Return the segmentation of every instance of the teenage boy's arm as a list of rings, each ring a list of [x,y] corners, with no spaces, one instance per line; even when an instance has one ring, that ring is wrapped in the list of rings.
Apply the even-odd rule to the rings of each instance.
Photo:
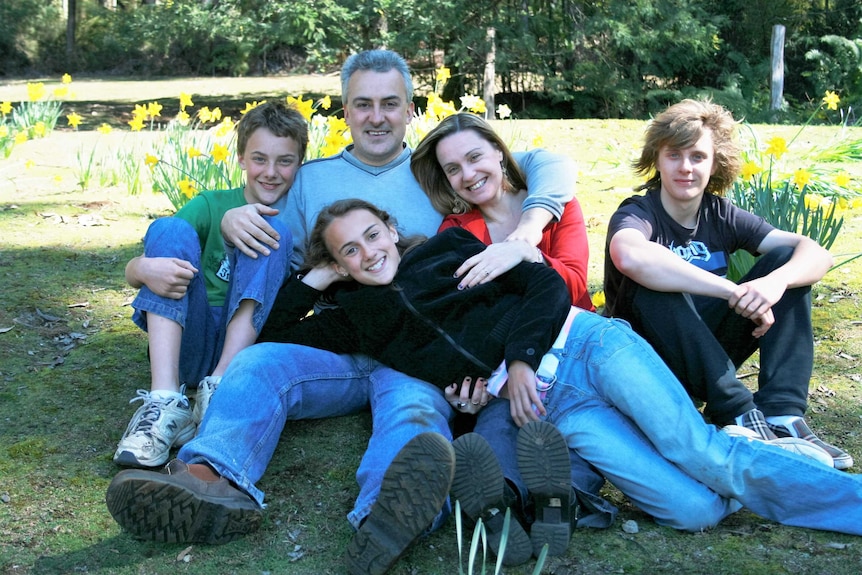
[[[610,257],[615,267],[624,275],[641,285],[655,291],[686,293],[709,296],[728,300],[738,286],[731,281],[699,268],[685,261],[663,246],[649,240],[639,230],[631,228],[622,228],[612,236],[609,246]]]
[[[528,196],[524,203],[520,224],[506,240],[524,240],[534,246],[539,243],[544,227],[553,219],[560,219],[566,204],[574,197],[574,183],[577,177],[577,166],[570,158],[541,149],[537,149],[513,155],[523,171],[527,180]]]
[[[222,219],[220,229],[227,245],[234,247],[249,257],[256,259],[258,254],[269,255],[271,249],[278,249],[280,236],[275,229],[270,226],[262,216],[275,216],[280,212],[276,209],[262,204],[248,204],[226,211]]]
[[[758,248],[758,252],[763,254],[781,246],[793,247],[793,254],[787,262],[767,275],[738,285],[728,300],[729,304],[736,312],[745,317],[757,317],[769,310],[781,299],[787,289],[811,285],[821,279],[833,264],[833,259],[827,250],[811,239],[802,235],[774,229],[763,240]]]
[[[147,257],[142,255],[131,259],[127,264],[125,270],[125,277],[128,284],[136,289],[146,285],[151,291],[160,296],[172,299],[180,299],[186,294],[189,284],[198,270],[187,261],[176,258],[156,257]]]

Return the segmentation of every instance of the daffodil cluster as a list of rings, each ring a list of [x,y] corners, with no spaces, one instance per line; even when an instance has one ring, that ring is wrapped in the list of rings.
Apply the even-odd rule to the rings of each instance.
[[[46,137],[54,128],[62,113],[62,100],[72,95],[69,86],[73,80],[69,74],[64,74],[61,79],[60,85],[52,89],[51,94],[43,82],[31,82],[27,84],[28,100],[20,103],[16,108],[11,101],[0,101],[0,152],[5,157],[9,156],[14,146],[22,144],[30,139]]]

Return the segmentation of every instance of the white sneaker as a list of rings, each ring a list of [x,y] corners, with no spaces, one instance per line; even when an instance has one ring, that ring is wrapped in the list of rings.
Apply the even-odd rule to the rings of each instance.
[[[199,425],[202,420],[211,400],[213,394],[216,390],[222,378],[221,376],[206,376],[198,385],[193,414],[195,424]]]
[[[153,397],[151,393],[144,390],[138,390],[137,395],[130,403],[140,400],[144,403],[134,414],[114,454],[113,460],[117,465],[137,467],[161,467],[169,458],[171,447],[182,445],[194,437],[195,427],[190,406],[185,396],[166,400],[158,397]]]
[[[760,437],[758,433],[746,427],[735,425],[728,425],[721,428],[721,431],[732,437],[742,437],[752,441],[759,441],[767,444],[774,445],[791,452],[801,455],[830,467],[834,467],[834,462],[832,457],[823,449],[814,444],[799,438],[789,437],[766,440]]]

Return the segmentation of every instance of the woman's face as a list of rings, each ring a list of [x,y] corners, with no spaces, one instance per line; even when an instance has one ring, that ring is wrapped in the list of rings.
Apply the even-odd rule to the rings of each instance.
[[[439,164],[456,194],[471,205],[481,205],[492,200],[498,199],[503,192],[502,152],[473,129],[467,129],[447,136],[439,141],[436,147],[436,156]]]
[[[334,219],[324,232],[324,238],[328,251],[336,262],[338,272],[342,274],[346,273],[359,283],[366,285],[387,285],[392,282],[396,274],[401,258],[397,248],[398,235],[396,230],[388,226],[379,218],[367,210],[359,209],[348,212],[345,216]]]

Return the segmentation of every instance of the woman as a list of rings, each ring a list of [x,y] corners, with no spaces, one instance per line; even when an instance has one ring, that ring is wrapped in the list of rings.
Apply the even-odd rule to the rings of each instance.
[[[493,281],[460,290],[454,272],[465,259],[482,251],[485,245],[461,229],[448,230],[401,253],[398,234],[387,213],[359,200],[344,200],[323,211],[313,232],[309,260],[318,264],[302,278],[287,285],[297,322],[285,330],[288,340],[340,352],[363,352],[406,373],[444,387],[468,374],[487,378],[504,360],[509,376],[501,392],[512,399],[519,425],[541,418],[556,425],[574,448],[642,509],[673,505],[686,507],[692,525],[711,526],[743,505],[761,516],[790,525],[862,535],[862,483],[858,476],[846,474],[777,447],[721,433],[704,422],[672,374],[648,344],[624,323],[569,306],[569,293],[558,274],[545,266],[522,262]],[[302,319],[325,287],[348,278],[356,280],[336,293],[338,306]],[[540,399],[535,374],[544,356],[557,360],[551,383]],[[677,414],[671,426],[663,415],[670,409]]]
[[[458,113],[447,117],[425,136],[411,156],[411,170],[436,209],[446,216],[438,231],[453,227],[465,228],[490,247],[481,254],[465,262],[456,273],[462,279],[461,286],[470,287],[492,280],[521,261],[543,263],[557,271],[567,284],[573,304],[584,309],[594,310],[587,288],[588,243],[583,215],[577,199],[571,200],[566,206],[560,220],[547,225],[536,248],[523,241],[504,241],[518,223],[527,191],[524,176],[505,144],[488,123],[474,114]]]
[[[527,193],[525,179],[507,146],[488,123],[474,114],[458,113],[447,117],[425,136],[412,155],[410,168],[437,211],[446,215],[438,231],[453,227],[465,228],[489,247],[466,261],[455,273],[464,288],[470,288],[492,280],[521,262],[535,262],[550,266],[565,280],[574,306],[594,310],[587,288],[588,243],[582,211],[576,198],[567,204],[560,219],[546,226],[537,247],[523,241],[504,241],[518,224]],[[475,423],[475,431],[484,441],[472,436],[455,441],[458,462],[452,495],[460,500],[462,509],[471,520],[484,519],[492,549],[496,554],[502,528],[501,508],[510,507],[514,512],[504,564],[515,564],[528,560],[532,551],[524,528],[532,517],[528,492],[532,490],[523,479],[516,456],[517,428],[509,416],[509,403],[505,400],[493,402],[479,412],[478,418],[456,417],[456,431]],[[562,474],[555,480],[561,484],[573,483],[574,492],[563,493],[562,509],[582,505],[578,523],[582,526],[606,527],[612,523],[617,510],[597,495],[605,480],[573,451],[568,471],[564,465],[554,466]],[[564,553],[574,520],[552,519],[539,508],[535,529],[560,532],[549,552],[553,555]],[[446,396],[456,410],[473,412],[469,390],[456,384],[446,389]],[[473,480],[478,472],[487,479],[489,475],[499,475],[498,489]],[[473,468],[469,462],[484,461],[492,470]]]

